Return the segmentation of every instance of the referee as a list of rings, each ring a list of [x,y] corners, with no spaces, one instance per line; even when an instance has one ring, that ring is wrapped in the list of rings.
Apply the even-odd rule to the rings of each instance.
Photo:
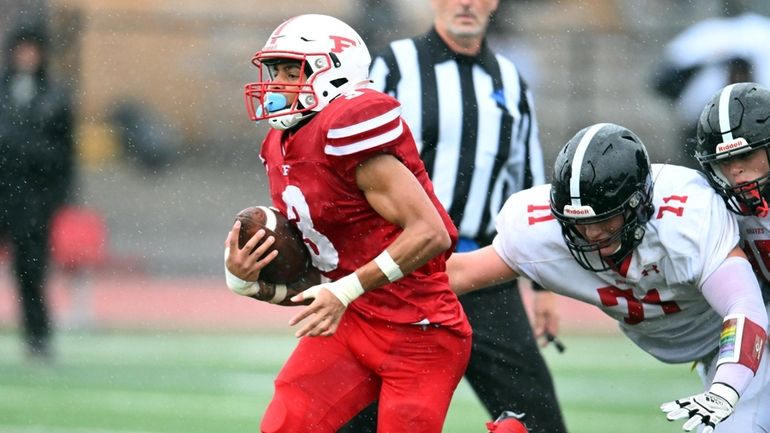
[[[497,7],[497,0],[471,0],[462,2],[442,0],[431,2],[435,15],[433,28],[425,35],[393,42],[373,62],[370,77],[375,88],[395,96],[402,103],[402,116],[412,131],[438,197],[459,229],[460,235],[457,251],[468,251],[490,244],[495,233],[494,219],[507,197],[513,193],[544,181],[544,170],[536,120],[530,93],[514,64],[490,50],[485,40],[486,29],[491,15]],[[561,433],[566,431],[549,372],[538,348],[518,290],[509,284],[465,295],[460,298],[474,331],[471,357],[465,376],[493,419],[507,409],[524,414],[523,421],[532,433]],[[376,432],[373,405],[339,431],[346,433]],[[552,293],[539,291],[535,297],[547,297],[553,307]],[[546,315],[555,320],[553,309],[545,308]]]

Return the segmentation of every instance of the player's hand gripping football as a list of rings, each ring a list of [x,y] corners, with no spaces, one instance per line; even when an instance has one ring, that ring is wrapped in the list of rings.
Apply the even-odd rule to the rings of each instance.
[[[260,244],[260,242],[266,234],[265,230],[260,229],[247,241],[243,248],[238,248],[238,240],[241,222],[236,220],[225,241],[225,247],[229,250],[226,260],[226,266],[230,273],[244,281],[253,282],[258,280],[260,271],[276,257],[278,252],[275,250],[265,254],[271,247],[275,241],[274,236],[269,236]]]
[[[691,431],[701,424],[705,426],[701,433],[712,433],[716,425],[731,415],[739,398],[738,394],[733,388],[721,383],[714,383],[707,392],[662,404],[661,408],[666,414],[669,421],[688,418],[687,422],[682,426],[685,431]]]

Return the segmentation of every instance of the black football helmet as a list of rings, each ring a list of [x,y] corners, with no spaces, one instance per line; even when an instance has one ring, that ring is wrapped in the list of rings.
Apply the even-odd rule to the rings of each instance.
[[[568,141],[556,157],[551,188],[551,212],[561,225],[564,239],[572,255],[583,268],[594,271],[603,271],[614,267],[625,259],[641,241],[645,233],[645,226],[653,212],[652,200],[653,184],[649,159],[645,146],[633,132],[619,125],[603,123],[584,128]],[[588,242],[575,227],[580,224],[591,224],[605,221],[618,215],[624,215],[622,228],[609,238],[598,242]],[[600,249],[612,244],[620,239],[620,248],[610,257],[602,257],[599,253]]]
[[[770,173],[737,185],[731,185],[721,170],[721,163],[736,158],[741,158],[758,149],[763,149],[770,162],[770,93],[767,88],[755,83],[736,83],[725,87],[715,94],[702,111],[697,127],[697,139],[696,156],[713,187],[724,200],[731,211],[741,215],[767,215],[770,195]]]

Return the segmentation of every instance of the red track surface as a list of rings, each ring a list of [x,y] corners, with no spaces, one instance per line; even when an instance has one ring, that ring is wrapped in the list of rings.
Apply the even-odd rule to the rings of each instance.
[[[288,319],[298,312],[298,308],[280,307],[238,296],[228,291],[221,277],[187,278],[151,278],[144,275],[97,273],[80,284],[61,272],[55,272],[49,280],[49,304],[59,328],[81,326],[111,329],[159,329],[163,330],[186,329],[221,331],[233,330],[248,331],[266,329],[288,329]],[[559,298],[562,331],[572,333],[618,332],[616,325],[596,308],[565,298]],[[0,266],[0,327],[16,327],[19,304],[14,283],[6,266]],[[525,290],[525,302],[531,298]]]

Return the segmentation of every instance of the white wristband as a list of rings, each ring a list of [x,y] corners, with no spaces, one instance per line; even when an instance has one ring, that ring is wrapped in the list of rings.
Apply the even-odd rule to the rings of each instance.
[[[247,296],[255,295],[259,292],[260,288],[257,282],[244,281],[230,272],[226,265],[226,260],[229,253],[229,248],[225,248],[225,271],[226,283],[229,289],[235,293],[240,295]]]
[[[364,290],[357,275],[354,272],[350,274],[324,286],[332,292],[346,307],[354,300],[364,293]]]
[[[403,277],[404,276],[402,271],[398,264],[395,262],[387,250],[383,250],[381,254],[377,256],[374,260],[377,265],[390,282],[393,282]]]

